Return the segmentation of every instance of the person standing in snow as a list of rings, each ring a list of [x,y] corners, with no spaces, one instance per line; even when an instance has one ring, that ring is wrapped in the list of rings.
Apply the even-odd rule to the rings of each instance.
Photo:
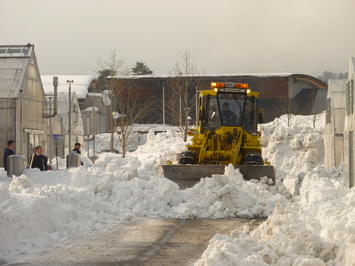
[[[48,160],[47,157],[42,154],[43,152],[42,148],[41,146],[37,146],[36,148],[35,146],[34,153],[30,161],[31,161],[30,168],[37,168],[41,170],[41,171],[45,171],[49,170],[47,163]]]
[[[81,149],[80,151],[81,147],[81,144],[79,143],[75,143],[74,147],[75,148],[71,151],[76,153],[80,155],[81,155]]]
[[[6,147],[3,155],[3,165],[5,169],[5,171],[9,170],[7,168],[7,160],[10,155],[15,155],[15,150],[16,146],[14,141],[13,140],[9,140],[7,143],[7,149]]]
[[[81,155],[81,144],[79,143],[75,143],[74,147],[75,148],[71,151],[80,155]],[[81,160],[81,165],[84,165],[82,161]]]

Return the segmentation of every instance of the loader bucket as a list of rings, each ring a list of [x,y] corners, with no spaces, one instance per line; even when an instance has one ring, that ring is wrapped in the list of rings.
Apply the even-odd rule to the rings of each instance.
[[[186,188],[191,187],[200,181],[201,178],[210,177],[214,174],[224,174],[225,166],[223,165],[214,165],[182,164],[180,165],[163,165],[163,172],[165,177],[172,181],[176,183],[182,188]],[[273,166],[265,165],[239,165],[237,167],[243,175],[245,180],[256,179],[266,176],[271,179],[275,184],[275,172]]]

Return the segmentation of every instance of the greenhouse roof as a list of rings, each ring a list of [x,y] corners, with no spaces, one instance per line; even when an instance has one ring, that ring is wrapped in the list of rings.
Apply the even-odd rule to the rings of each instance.
[[[26,72],[30,57],[33,51],[33,45],[0,45],[0,98],[13,98],[17,97],[24,77]]]
[[[29,57],[33,49],[33,46],[30,44],[26,44],[28,45],[0,45],[0,57]]]

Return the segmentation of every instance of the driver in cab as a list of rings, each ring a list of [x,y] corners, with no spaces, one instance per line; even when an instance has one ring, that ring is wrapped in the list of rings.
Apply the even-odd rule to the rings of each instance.
[[[236,125],[237,121],[237,117],[233,112],[229,110],[229,104],[230,103],[226,102],[224,103],[223,104],[223,109],[221,113],[222,123],[223,125],[228,126],[232,126]]]

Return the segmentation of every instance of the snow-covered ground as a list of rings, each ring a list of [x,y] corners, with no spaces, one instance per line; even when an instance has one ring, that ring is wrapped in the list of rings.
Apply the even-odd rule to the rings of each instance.
[[[155,135],[151,132],[146,137],[146,143],[123,159],[120,154],[106,153],[99,154],[99,159],[93,164],[83,157],[84,166],[75,169],[43,172],[34,169],[26,170],[23,176],[12,179],[6,177],[4,172],[0,172],[0,260],[17,261],[41,254],[47,249],[64,244],[91,233],[106,230],[120,222],[144,217],[155,218],[188,218],[257,217],[267,217],[277,204],[283,206],[287,203],[286,198],[278,192],[278,187],[265,184],[267,180],[260,182],[245,182],[240,173],[231,167],[227,167],[226,174],[204,179],[192,188],[181,191],[176,184],[162,177],[161,166],[166,160],[176,160],[176,153],[184,149],[185,144],[178,133],[172,131]],[[111,136],[107,135],[103,143]]]
[[[287,127],[287,118],[283,117],[263,126],[264,156],[275,166],[277,175],[277,186],[268,186],[265,182],[245,181],[237,170],[227,166],[225,174],[203,179],[191,189],[180,190],[176,184],[162,177],[161,166],[166,160],[175,160],[176,153],[184,149],[184,144],[179,134],[171,131],[156,135],[149,133],[144,140],[145,144],[139,146],[124,159],[120,154],[101,153],[95,164],[83,157],[85,165],[76,169],[42,172],[33,169],[25,171],[24,175],[13,180],[6,177],[4,170],[0,171],[0,260],[18,261],[42,254],[47,250],[95,232],[108,230],[122,221],[130,221],[146,217],[153,218],[175,218],[270,217],[252,233],[248,228],[237,229],[229,235],[216,235],[196,265],[351,265],[349,261],[354,261],[353,251],[355,247],[355,191],[345,188],[342,184],[342,174],[339,168],[328,174],[323,168],[323,136],[324,114],[316,118],[316,128],[313,127],[313,117],[298,116],[291,119],[291,126]],[[110,138],[109,134],[98,138],[99,151],[108,145]]]
[[[316,128],[313,128],[313,117],[297,116],[291,118],[291,127],[287,127],[287,117],[284,116],[264,126],[264,134],[263,141],[266,148],[263,154],[276,166],[278,179],[283,181],[293,198],[285,204],[278,204],[274,211],[265,222],[252,232],[247,228],[236,230],[229,235],[217,235],[211,240],[207,249],[195,265],[313,265],[355,265],[355,190],[344,187],[341,169],[335,169],[329,173],[323,169],[323,137],[324,115],[320,115],[316,121]]]

